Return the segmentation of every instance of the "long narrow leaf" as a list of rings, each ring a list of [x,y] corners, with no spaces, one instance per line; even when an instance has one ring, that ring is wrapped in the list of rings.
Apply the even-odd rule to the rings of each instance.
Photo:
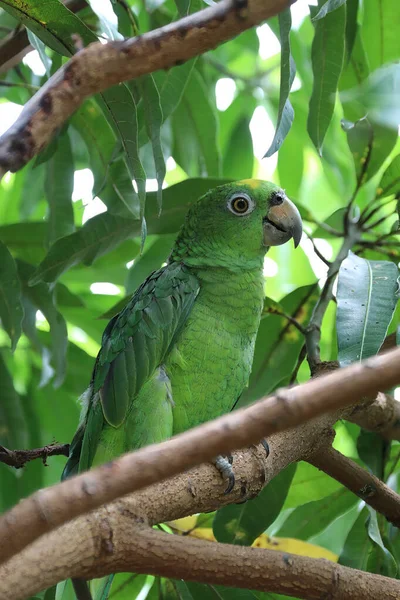
[[[274,137],[270,147],[266,152],[265,157],[271,156],[280,148],[290,129],[294,118],[294,111],[291,103],[289,99],[289,94],[296,72],[295,64],[291,54],[290,43],[290,33],[292,21],[290,9],[287,9],[279,14],[279,26],[280,32],[281,54],[280,94],[277,125]]]
[[[57,150],[53,155],[46,163],[46,169],[45,192],[49,208],[49,244],[53,243],[58,239],[73,232],[74,228],[74,218],[72,204],[72,195],[74,184],[74,162],[70,140],[67,131],[57,141]]]
[[[328,14],[324,18],[317,21],[315,25],[315,35],[312,46],[312,63],[314,78],[312,95],[310,100],[307,127],[309,135],[317,150],[321,153],[322,144],[333,114],[336,93],[344,59],[345,45],[345,33],[346,13],[345,4]]]
[[[16,266],[13,258],[7,247],[0,241],[0,317],[2,325],[5,330],[10,337],[12,350],[14,350],[21,334],[21,323],[23,316],[23,310],[21,302],[21,289]]]

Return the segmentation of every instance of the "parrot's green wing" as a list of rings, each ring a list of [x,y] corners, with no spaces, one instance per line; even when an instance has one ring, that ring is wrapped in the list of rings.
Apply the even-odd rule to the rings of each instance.
[[[181,263],[171,263],[151,275],[138,289],[126,307],[110,321],[103,334],[101,348],[97,357],[89,390],[90,395],[88,408],[86,415],[71,444],[70,458],[63,473],[63,478],[75,473],[79,467],[79,472],[90,468],[105,421],[115,429],[123,424],[132,403],[144,384],[163,363],[188,316],[199,290],[199,281]]]

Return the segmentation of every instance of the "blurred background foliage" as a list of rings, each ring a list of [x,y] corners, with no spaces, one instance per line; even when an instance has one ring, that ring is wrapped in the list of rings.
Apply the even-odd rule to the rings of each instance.
[[[364,259],[389,261],[390,308],[377,309],[383,322],[379,332],[371,329],[372,353],[377,352],[387,332],[395,332],[400,314],[395,301],[398,258],[398,200],[400,196],[399,119],[400,72],[398,34],[399,0],[321,0],[314,6],[298,0],[291,9],[203,56],[113,88],[86,101],[43,152],[16,174],[6,174],[0,186],[0,443],[7,448],[30,448],[71,440],[79,418],[79,396],[87,387],[104,326],[147,275],[165,262],[189,204],[212,187],[229,180],[255,177],[277,181],[301,209],[306,233],[298,250],[288,245],[270,250],[265,261],[266,303],[257,343],[253,375],[240,403],[250,402],[285,384],[310,378],[302,351],[305,339],[286,315],[306,326],[329,268],[320,257],[335,258],[343,235],[344,210],[352,198],[355,219],[369,214],[362,240],[352,250]],[[333,480],[303,462],[284,471],[255,500],[200,517],[194,527],[225,542],[252,544],[263,532],[290,540],[287,550],[315,556],[303,542],[309,542],[343,564],[396,577],[400,553],[400,534]],[[207,5],[203,0],[75,0],[21,3],[14,0],[0,0],[0,133],[6,130],[25,104],[81,44],[132,36],[161,26]],[[111,590],[111,598],[270,598],[274,595],[135,576],[118,575]],[[399,442],[385,443],[378,435],[362,433],[356,425],[340,422],[334,446],[399,489]],[[53,456],[46,467],[38,460],[17,471],[0,463],[0,510],[5,510],[36,489],[58,482],[65,458]],[[332,301],[323,321],[321,345],[322,360],[338,360],[336,306]],[[342,280],[342,299],[351,287],[368,281]],[[351,362],[366,354],[345,350],[344,361]],[[362,291],[354,304],[355,315],[362,300]]]

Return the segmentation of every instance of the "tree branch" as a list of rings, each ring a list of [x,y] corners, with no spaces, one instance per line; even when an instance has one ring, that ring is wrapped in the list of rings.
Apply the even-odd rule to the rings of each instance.
[[[19,170],[34,156],[46,146],[59,128],[87,97],[121,82],[161,69],[166,69],[212,49],[242,32],[285,9],[293,0],[221,0],[217,4],[168,25],[131,39],[110,42],[106,44],[94,43],[76,54],[50,78],[40,91],[28,102],[17,121],[0,139],[0,168],[14,172]]]
[[[0,562],[20,551],[39,536],[69,520],[116,498],[172,476],[188,468],[234,449],[248,446],[273,433],[290,429],[315,417],[355,403],[358,399],[374,395],[383,388],[388,388],[400,382],[400,348],[385,354],[315,379],[295,388],[280,390],[274,395],[247,408],[238,410],[179,435],[163,443],[146,447],[136,452],[125,455],[114,461],[56,485],[39,491],[21,502],[0,519],[0,538],[4,541],[0,547]]]
[[[26,463],[36,459],[41,458],[45,466],[48,457],[58,455],[62,455],[68,457],[70,445],[68,444],[56,444],[54,443],[40,448],[29,450],[10,450],[0,445],[0,462],[8,465],[17,469],[24,467]]]
[[[68,577],[94,578],[113,572],[139,572],[281,593],[306,599],[329,598],[333,600],[345,598],[360,599],[394,599],[399,597],[400,582],[347,568],[325,561],[264,550],[212,543],[191,538],[164,534],[148,528],[157,523],[199,512],[214,510],[222,505],[251,497],[259,492],[262,486],[292,461],[296,455],[308,456],[321,444],[326,444],[330,436],[329,423],[335,416],[319,418],[318,424],[307,423],[296,430],[271,436],[270,443],[272,460],[266,459],[263,449],[240,451],[234,454],[235,471],[239,484],[228,497],[224,493],[219,476],[211,465],[203,465],[162,484],[157,484],[77,519],[40,538],[18,555],[0,567],[0,600],[21,600]]]
[[[380,513],[384,515],[389,522],[393,523],[396,527],[400,527],[400,496],[391,489],[382,481],[364,469],[356,463],[330,446],[326,446],[325,448],[321,448],[308,459],[308,462],[335,479]]]
[[[374,401],[355,406],[350,411],[345,413],[344,418],[352,422],[369,431],[373,431],[379,433],[385,438],[400,441],[400,402],[396,401],[391,395],[387,394],[379,393]]]

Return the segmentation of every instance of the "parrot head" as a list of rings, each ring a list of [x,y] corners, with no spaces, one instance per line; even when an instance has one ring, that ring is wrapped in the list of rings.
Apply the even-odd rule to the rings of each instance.
[[[280,187],[272,183],[254,179],[249,179],[223,185],[211,190],[191,205],[172,253],[172,258],[194,266],[222,266],[242,268],[249,268],[262,260],[269,247],[283,244],[293,238],[295,248],[299,244],[302,233],[302,223],[299,211]]]

